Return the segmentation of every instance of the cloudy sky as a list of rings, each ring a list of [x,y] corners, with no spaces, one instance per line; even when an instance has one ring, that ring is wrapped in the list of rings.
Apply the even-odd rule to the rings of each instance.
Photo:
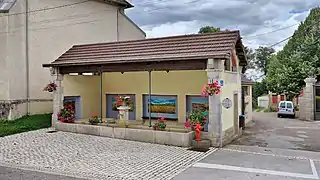
[[[200,27],[207,25],[233,30],[239,29],[245,45],[255,49],[259,46],[270,46],[290,36],[298,26],[299,22],[303,21],[309,13],[311,8],[316,7],[320,5],[320,0],[129,0],[135,7],[126,11],[130,18],[135,22],[147,33],[147,37],[159,37],[163,36],[187,34],[197,33]],[[274,47],[278,50],[281,49],[285,42]]]

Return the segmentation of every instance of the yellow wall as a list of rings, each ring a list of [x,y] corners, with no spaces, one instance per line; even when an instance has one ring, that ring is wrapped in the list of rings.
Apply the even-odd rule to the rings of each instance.
[[[155,71],[157,72],[152,72],[152,94],[161,95],[178,95],[178,116],[179,122],[184,122],[186,115],[186,95],[200,95],[201,91],[202,85],[207,82],[207,76],[206,71],[170,71],[169,73],[160,71]],[[148,94],[148,72],[130,72],[122,74],[120,73],[104,73],[103,78],[103,89],[104,94],[136,94],[136,119],[141,119],[143,112],[143,103],[142,94]],[[104,95],[103,108],[103,113],[105,117],[106,111],[106,99]]]
[[[225,98],[229,98],[232,102],[232,107],[228,109],[222,107],[222,122],[223,120],[222,127],[223,131],[228,129],[234,126],[234,107],[236,102],[234,100],[234,94],[238,94],[238,100],[237,98],[238,108],[238,112],[237,119],[238,121],[238,116],[241,112],[241,94],[239,91],[240,88],[241,90],[241,84],[237,84],[238,78],[238,76],[236,72],[225,72],[223,73],[222,74],[221,79],[223,79],[225,83],[221,90],[221,103]]]
[[[100,106],[100,77],[98,76],[73,76],[65,75],[64,77],[63,84],[62,84],[64,89],[63,90],[64,96],[80,96],[81,98],[81,114],[82,118],[87,118],[92,115],[95,114],[99,114]]]
[[[179,122],[183,122],[186,117],[186,95],[200,95],[203,84],[207,82],[207,75],[206,71],[170,71],[169,73],[157,71],[159,72],[152,72],[152,94],[161,95],[178,95],[178,114]],[[136,102],[136,119],[140,120],[143,114],[143,103],[142,94],[148,94],[148,72],[130,72],[122,74],[120,73],[103,73],[103,117],[106,117],[106,94],[135,94]],[[66,75],[63,80],[64,92],[64,96],[81,96],[81,100],[82,118],[87,118],[93,114],[99,114],[100,110],[100,76],[72,76]],[[237,74],[230,72],[224,72],[221,77],[225,83],[222,88],[221,97],[221,101],[226,98],[232,99],[233,106],[229,109],[222,108],[222,112],[223,130],[233,127],[234,121],[234,111],[233,107],[234,105],[233,94],[238,92],[241,87],[241,85],[236,83]],[[241,94],[238,93],[238,112],[240,115],[241,109]]]

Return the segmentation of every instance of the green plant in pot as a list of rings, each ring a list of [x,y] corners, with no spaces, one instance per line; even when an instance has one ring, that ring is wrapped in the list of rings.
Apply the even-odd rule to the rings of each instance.
[[[191,128],[193,131],[195,126],[198,122],[202,127],[206,124],[207,120],[207,119],[203,112],[197,109],[195,109],[191,111],[188,115],[188,117],[184,124],[186,126],[184,127]]]
[[[89,122],[91,125],[95,125],[101,122],[101,118],[96,115],[94,115],[89,118]]]

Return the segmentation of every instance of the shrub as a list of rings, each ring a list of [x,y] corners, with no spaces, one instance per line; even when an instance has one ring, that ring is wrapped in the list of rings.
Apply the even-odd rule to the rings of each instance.
[[[157,120],[157,122],[153,125],[153,129],[156,130],[165,130],[166,126],[166,121],[162,116],[161,118]]]
[[[97,124],[101,122],[101,118],[96,115],[94,115],[89,118],[89,122],[92,126],[93,125]]]

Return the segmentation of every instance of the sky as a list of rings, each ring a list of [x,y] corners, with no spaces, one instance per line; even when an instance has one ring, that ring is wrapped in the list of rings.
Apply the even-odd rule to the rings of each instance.
[[[197,33],[201,27],[206,25],[218,27],[222,29],[239,30],[242,37],[244,45],[254,49],[260,46],[270,46],[291,36],[300,23],[306,18],[312,8],[320,6],[320,0],[128,0],[136,7],[127,10],[128,16],[144,30],[148,37],[157,37]],[[273,47],[277,50],[281,50],[286,41]]]

